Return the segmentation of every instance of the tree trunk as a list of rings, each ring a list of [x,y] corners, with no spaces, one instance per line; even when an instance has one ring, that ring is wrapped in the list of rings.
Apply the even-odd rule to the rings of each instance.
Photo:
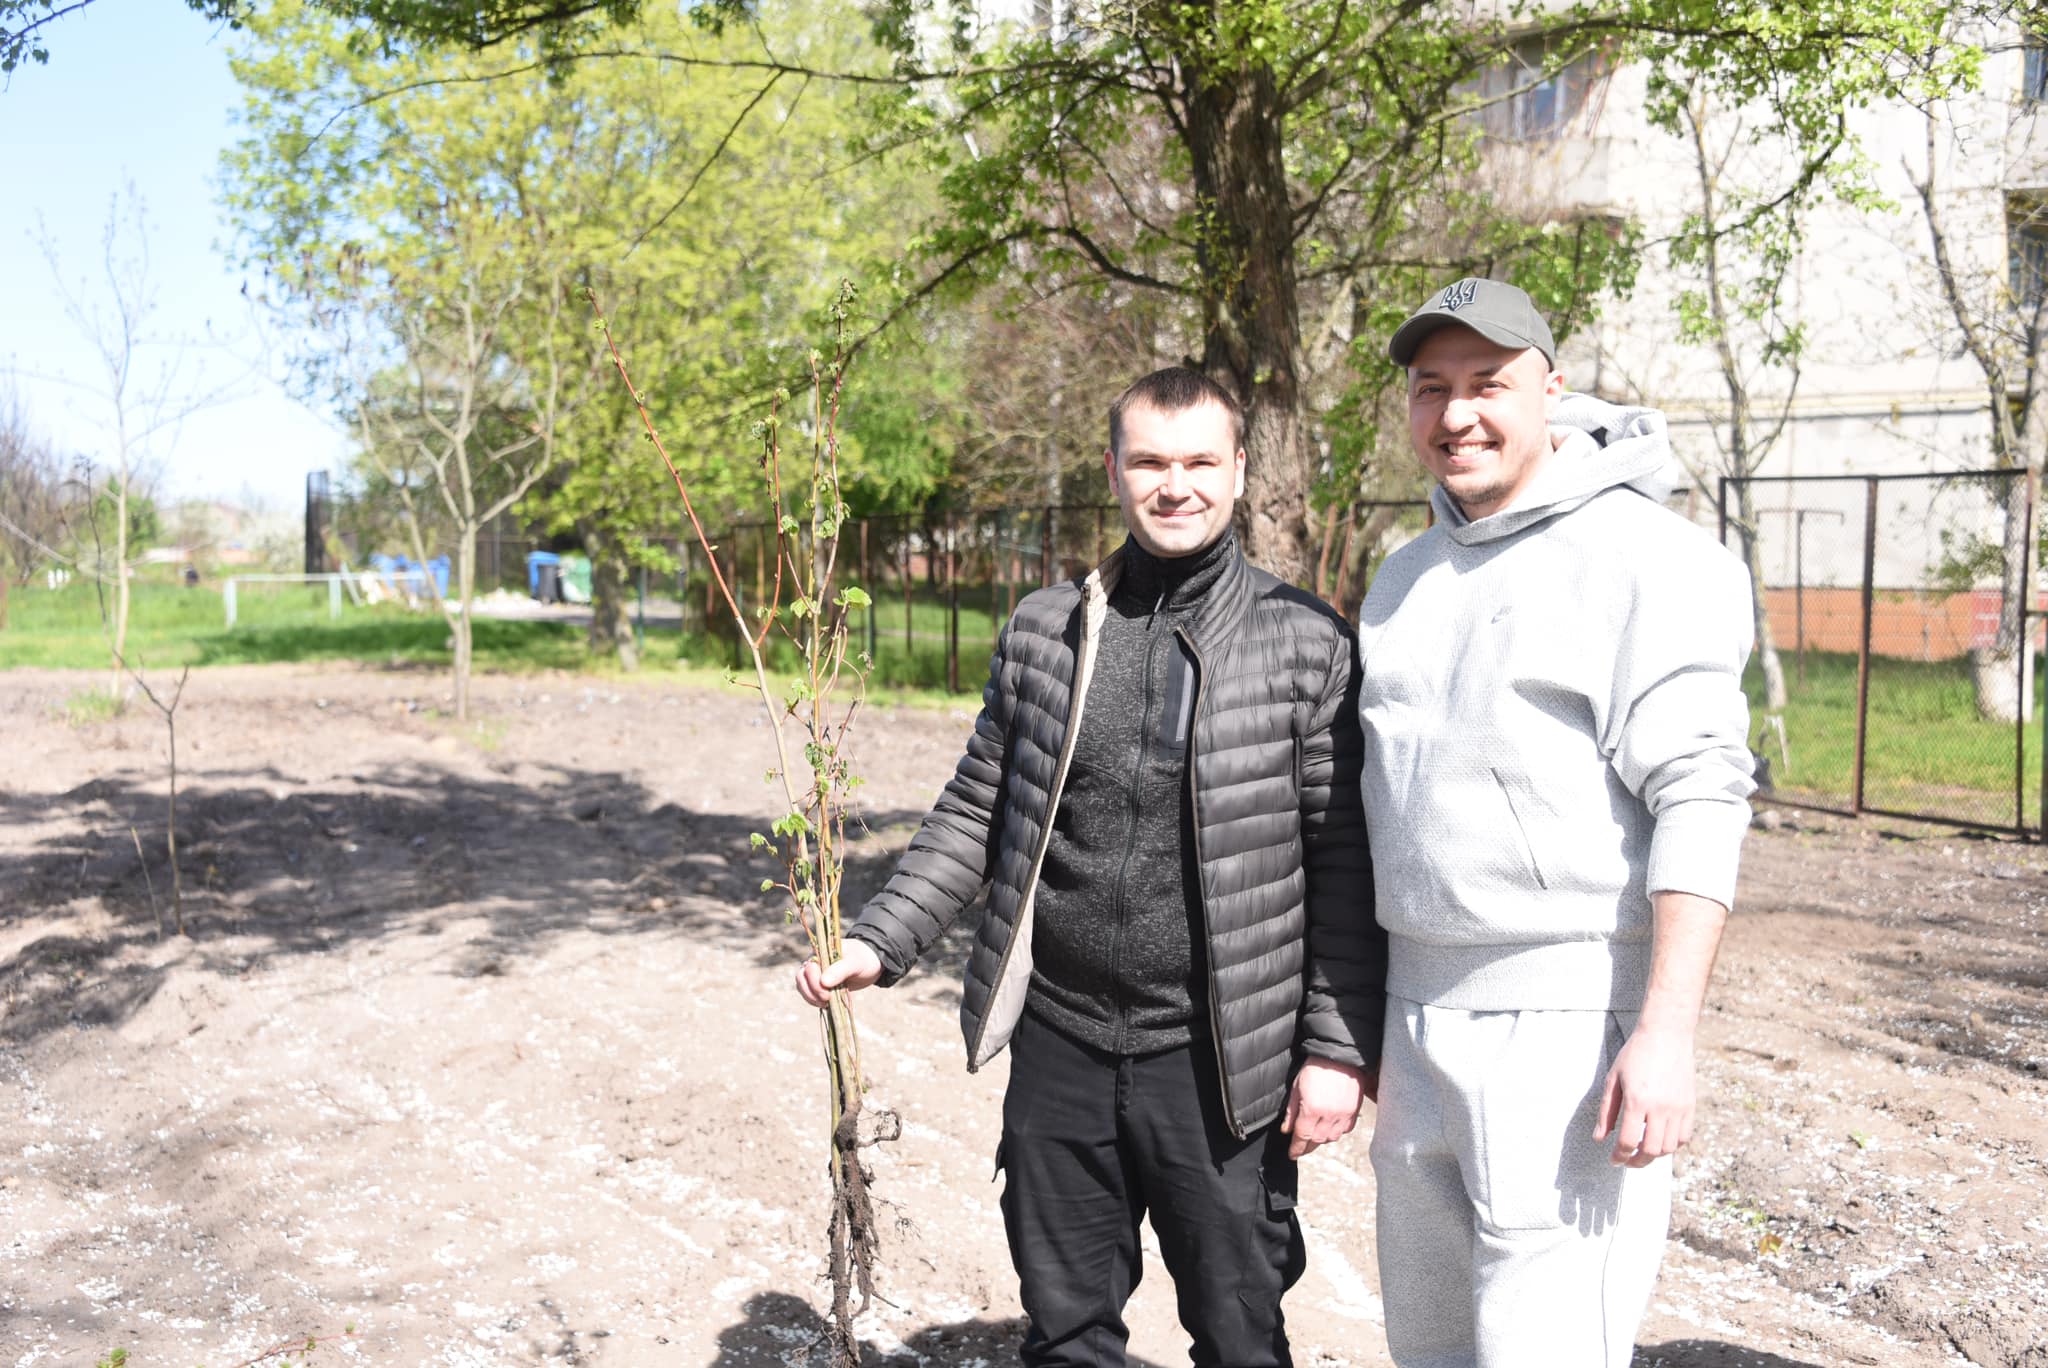
[[[1340,568],[1334,605],[1352,624],[1358,621],[1365,592],[1370,580],[1369,568],[1388,530],[1399,518],[1399,508],[1382,505],[1372,509],[1367,517],[1353,522],[1354,539],[1348,537]]]
[[[2030,468],[2016,471],[2007,483],[2003,501],[2003,526],[2001,602],[1993,649],[2001,657],[2012,658],[2019,648],[2027,594],[2031,584],[2028,528],[2030,490],[2036,472]]]
[[[1201,368],[1237,397],[1245,410],[1246,492],[1235,519],[1248,557],[1286,582],[1307,585],[1314,569],[1308,514],[1313,470],[1299,374],[1301,343],[1291,205],[1283,156],[1284,112],[1272,69],[1248,55],[1209,47],[1184,57],[1187,140],[1196,192],[1211,220],[1196,253],[1203,284],[1204,343]],[[1186,27],[1199,33],[1213,25],[1205,4],[1184,6]]]
[[[1336,588],[1332,582],[1331,560],[1333,551],[1338,548],[1340,530],[1342,551],[1337,563],[1341,570],[1343,556],[1348,555],[1351,547],[1354,522],[1351,509],[1343,508],[1334,499],[1326,511],[1320,535],[1314,579],[1314,588],[1317,595],[1331,602]]]
[[[1737,528],[1744,564],[1749,576],[1751,604],[1758,660],[1765,687],[1765,713],[1772,716],[1782,715],[1788,704],[1788,691],[1782,663],[1768,615],[1760,537],[1758,533],[1752,485],[1747,480],[1736,482],[1737,504]]]
[[[592,520],[586,520],[578,525],[592,568],[591,606],[593,611],[587,641],[593,656],[614,658],[628,671],[637,670],[638,652],[633,630],[629,599],[631,588],[619,542]]]
[[[2001,594],[1998,622],[1992,645],[1972,651],[1972,672],[1977,711],[1987,722],[2031,721],[2033,716],[2032,653],[2025,629],[2025,608],[2031,600],[2037,540],[2029,535],[2029,508],[2038,509],[2042,459],[2042,415],[2032,415],[2021,435],[2020,452],[2025,462],[2007,483],[2004,500]]]
[[[130,611],[130,589],[127,570],[129,479],[125,431],[120,431],[117,439],[121,446],[121,467],[118,473],[116,491],[115,547],[112,568],[114,587],[111,630],[112,672],[110,682],[110,697],[119,700],[123,689],[122,670]]]
[[[472,611],[478,527],[474,522],[465,522],[460,528],[457,547],[457,593],[456,610],[450,621],[453,639],[453,676],[456,719],[460,722],[468,720],[473,637]]]

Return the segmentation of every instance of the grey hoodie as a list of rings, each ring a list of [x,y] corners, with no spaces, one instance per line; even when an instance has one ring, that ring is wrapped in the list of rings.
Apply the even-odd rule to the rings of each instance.
[[[1746,575],[1739,562],[1700,529],[1663,507],[1676,473],[1661,414],[1566,394],[1552,423],[1555,448],[1512,506],[1470,521],[1442,489],[1433,494],[1437,525],[1386,560],[1361,609],[1363,786],[1380,921],[1390,934],[1389,993],[1409,1000],[1475,1010],[1639,1008],[1648,979],[1652,891],[1688,891],[1730,905],[1752,787],[1742,675],[1752,639]]]

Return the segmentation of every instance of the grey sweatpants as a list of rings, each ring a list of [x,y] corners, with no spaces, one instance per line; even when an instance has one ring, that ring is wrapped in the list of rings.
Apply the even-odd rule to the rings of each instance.
[[[1389,1347],[1399,1368],[1626,1368],[1662,1255],[1672,1196],[1669,1158],[1642,1169],[1615,1167],[1609,1159],[1612,1143],[1591,1140],[1604,1078],[1635,1016],[1594,1011],[1471,1012],[1389,998],[1372,1156],[1378,1191],[1378,1250]]]

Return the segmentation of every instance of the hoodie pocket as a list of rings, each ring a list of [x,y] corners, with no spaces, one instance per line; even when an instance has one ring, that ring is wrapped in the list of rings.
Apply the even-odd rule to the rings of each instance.
[[[1538,886],[1547,889],[1549,885],[1532,840],[1526,815],[1534,806],[1526,796],[1518,802],[1514,788],[1496,767],[1491,772],[1508,811],[1511,824],[1528,870]]]

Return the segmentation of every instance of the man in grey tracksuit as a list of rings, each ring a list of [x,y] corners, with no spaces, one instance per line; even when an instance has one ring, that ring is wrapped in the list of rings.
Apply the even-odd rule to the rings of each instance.
[[[1032,593],[1003,629],[967,754],[889,881],[850,928],[839,960],[799,968],[798,991],[816,1007],[834,990],[898,980],[986,884],[990,899],[967,962],[961,1014],[970,1070],[1011,1048],[1001,1148],[1004,1220],[1029,1324],[1021,1355],[1026,1365],[1122,1365],[1127,1334],[1121,1312],[1141,1273],[1139,1222],[1149,1214],[1199,1368],[1277,1368],[1290,1362],[1279,1302],[1305,1261],[1294,1205],[1296,1157],[1350,1130],[1376,1063],[1384,1001],[1384,942],[1370,916],[1371,882],[1357,787],[1359,752],[1354,638],[1337,614],[1247,563],[1230,529],[1243,478],[1242,413],[1226,393],[1196,371],[1173,367],[1139,380],[1112,407],[1106,468],[1130,532],[1125,546],[1088,577]]]
[[[1709,536],[1663,506],[1674,485],[1661,415],[1565,394],[1549,329],[1520,289],[1470,278],[1444,289],[1397,330],[1389,352],[1407,372],[1412,443],[1437,486],[1434,527],[1386,560],[1361,609],[1363,784],[1381,923],[1390,935],[1386,1040],[1371,1153],[1378,1181],[1380,1266],[1390,1347],[1400,1368],[1625,1365],[1655,1277],[1669,1218],[1671,1159],[1693,1128],[1693,1035],[1735,881],[1751,783],[1741,676],[1752,638],[1744,569]]]

